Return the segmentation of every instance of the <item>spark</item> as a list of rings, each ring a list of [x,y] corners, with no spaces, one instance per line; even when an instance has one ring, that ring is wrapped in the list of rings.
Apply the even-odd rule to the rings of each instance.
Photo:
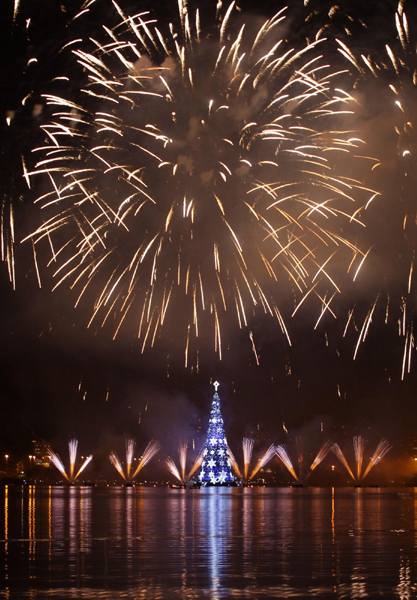
[[[74,78],[56,77],[53,89],[42,94],[50,115],[41,126],[46,139],[34,169],[25,172],[25,180],[42,179],[49,188],[37,201],[43,220],[30,236],[36,248],[46,240],[53,250],[56,287],[65,282],[78,291],[77,303],[94,304],[89,326],[114,323],[114,338],[130,327],[138,331],[142,352],[162,340],[166,323],[175,322],[187,368],[199,350],[200,340],[210,340],[220,359],[223,355],[223,335],[235,326],[244,329],[257,363],[260,357],[250,320],[268,313],[291,344],[279,301],[282,285],[299,290],[298,310],[306,298],[320,302],[319,321],[334,313],[330,307],[333,297],[320,288],[330,284],[340,293],[334,254],[351,257],[351,263],[365,254],[342,235],[343,221],[359,224],[356,207],[371,191],[359,181],[343,176],[331,156],[336,148],[358,158],[358,139],[349,131],[335,127],[335,120],[343,120],[355,98],[329,82],[337,78],[318,51],[323,39],[294,50],[279,38],[277,25],[285,20],[284,10],[267,20],[253,37],[247,28],[236,29],[237,8],[232,1],[223,14],[221,7],[209,35],[210,44],[203,44],[200,16],[194,19],[185,3],[179,2],[180,30],[171,24],[168,30],[142,15],[127,15],[113,2],[120,22],[116,29],[103,28],[100,38],[66,44],[61,51],[73,65]],[[1,256],[12,264],[10,251]],[[342,44],[342,51],[352,59],[352,55]],[[74,95],[74,81],[79,81],[79,88]],[[84,8],[76,17],[82,21]]]

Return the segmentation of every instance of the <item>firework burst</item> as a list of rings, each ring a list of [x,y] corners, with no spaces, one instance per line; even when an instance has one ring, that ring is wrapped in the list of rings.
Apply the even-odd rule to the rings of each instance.
[[[355,213],[374,193],[334,167],[347,155],[359,155],[358,141],[349,131],[337,130],[336,121],[351,111],[349,95],[336,88],[337,75],[322,62],[321,40],[294,50],[284,39],[285,15],[281,10],[254,33],[240,21],[234,3],[216,15],[214,27],[202,28],[198,9],[193,13],[179,0],[179,22],[160,26],[149,13],[128,15],[113,1],[120,23],[94,38],[76,39],[62,50],[74,67],[44,95],[51,117],[42,127],[46,142],[34,151],[39,161],[28,176],[44,183],[37,202],[44,220],[31,236],[35,250],[45,243],[50,249],[56,287],[67,283],[74,292],[77,304],[94,301],[89,327],[112,326],[115,338],[123,325],[140,339],[141,349],[154,345],[175,317],[175,336],[185,348],[185,365],[189,365],[189,351],[208,339],[221,359],[223,333],[229,323],[246,331],[257,363],[260,359],[251,327],[253,315],[266,314],[275,320],[290,343],[282,311],[286,301],[298,310],[308,296],[317,300],[320,307],[316,327],[325,315],[335,317],[331,304],[340,289],[336,276],[360,264],[365,254],[341,234],[341,219],[356,223]],[[87,2],[83,10],[88,12],[94,2]]]
[[[347,61],[356,78],[352,94],[360,106],[363,135],[370,149],[379,159],[373,166],[374,175],[383,194],[373,202],[366,205],[360,216],[366,225],[366,235],[370,249],[363,267],[361,285],[367,285],[368,304],[361,298],[349,312],[344,334],[355,325],[357,333],[353,358],[358,356],[361,344],[365,341],[372,323],[384,324],[399,336],[403,347],[402,363],[400,367],[402,380],[411,369],[413,351],[415,347],[414,328],[417,307],[416,302],[415,260],[417,248],[417,212],[415,198],[416,179],[415,174],[416,141],[415,132],[417,121],[416,105],[417,91],[417,64],[416,41],[404,10],[404,3],[400,2],[391,27],[386,27],[386,44],[380,47],[376,46],[369,52],[359,53],[338,39],[339,51]],[[353,289],[348,296],[358,295]]]

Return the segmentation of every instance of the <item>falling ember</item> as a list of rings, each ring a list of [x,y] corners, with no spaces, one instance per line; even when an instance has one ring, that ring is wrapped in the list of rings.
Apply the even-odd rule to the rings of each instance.
[[[231,463],[232,467],[239,478],[242,479],[242,475],[235,457],[232,451],[228,445],[227,452],[228,450],[228,453],[229,459]]]
[[[274,457],[275,453],[275,448],[274,444],[271,444],[271,445],[265,452],[259,460],[258,458],[258,462],[252,473],[249,478],[249,480],[253,479],[253,478],[259,471],[261,469]]]
[[[244,478],[246,482],[248,480],[249,468],[252,457],[254,440],[249,438],[244,437],[242,443],[243,452],[244,470]]]
[[[284,445],[278,445],[275,449],[275,453],[280,459],[296,481],[298,481],[298,477],[296,473],[295,472],[293,465],[286,448]]]
[[[366,477],[373,467],[377,465],[382,458],[387,454],[392,447],[389,443],[388,439],[382,439],[379,443],[374,453],[371,458],[362,478],[363,479]]]
[[[349,465],[345,456],[340,447],[336,442],[335,444],[333,444],[331,448],[334,453],[340,461],[345,467],[352,478],[355,481],[355,477]]]

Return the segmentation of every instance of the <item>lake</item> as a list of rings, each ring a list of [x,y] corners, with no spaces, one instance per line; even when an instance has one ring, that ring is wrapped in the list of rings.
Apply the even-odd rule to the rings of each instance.
[[[70,598],[188,599],[334,598],[398,598],[404,600],[417,597],[417,488],[208,488],[192,490],[159,488],[3,486],[0,490],[0,551],[2,564],[0,598],[61,599]]]

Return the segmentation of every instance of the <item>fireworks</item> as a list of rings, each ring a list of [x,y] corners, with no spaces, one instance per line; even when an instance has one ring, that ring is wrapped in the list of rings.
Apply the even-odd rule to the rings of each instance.
[[[92,455],[85,458],[78,471],[75,471],[75,466],[77,455],[78,440],[74,439],[69,441],[69,457],[70,463],[69,474],[67,473],[65,468],[58,454],[55,453],[52,449],[48,449],[48,453],[50,457],[52,463],[61,473],[65,477],[69,483],[74,484],[82,472],[90,462],[92,459]]]
[[[135,441],[132,439],[127,439],[125,443],[126,451],[126,470],[125,472],[120,460],[116,453],[112,451],[109,455],[109,460],[124,480],[129,483],[132,482],[145,465],[151,460],[160,449],[160,444],[156,441],[151,441],[147,446],[140,460],[136,469],[132,475],[132,464],[134,459],[135,445]]]
[[[357,96],[365,125],[363,135],[372,153],[379,157],[373,168],[382,190],[381,198],[366,207],[360,217],[366,225],[366,238],[371,249],[362,270],[362,277],[367,286],[368,307],[364,312],[362,307],[367,304],[362,300],[349,310],[344,336],[349,328],[354,313],[359,328],[354,350],[355,360],[372,323],[381,323],[388,327],[394,334],[399,336],[403,347],[403,354],[400,369],[402,379],[410,372],[413,351],[415,347],[414,331],[416,287],[414,273],[417,239],[415,192],[415,108],[417,87],[415,37],[409,25],[403,2],[399,2],[391,28],[387,24],[385,46],[362,49],[362,55],[338,39],[339,52],[345,57],[357,78],[354,95]],[[353,288],[348,296],[357,296]]]
[[[193,14],[179,1],[180,26],[159,24],[147,13],[127,15],[113,2],[121,23],[112,29],[104,27],[105,37],[75,40],[61,51],[73,63],[71,73],[58,78],[44,97],[52,116],[43,126],[45,144],[33,150],[39,161],[27,177],[43,176],[43,193],[37,200],[44,220],[31,236],[35,251],[46,241],[51,253],[56,288],[64,282],[77,291],[75,304],[94,301],[89,327],[113,324],[115,338],[123,324],[140,339],[142,351],[156,343],[175,313],[177,336],[182,341],[188,366],[191,347],[198,348],[199,340],[212,340],[211,345],[222,358],[222,338],[227,322],[246,330],[257,362],[259,358],[251,324],[252,313],[270,314],[290,341],[280,306],[296,292],[296,313],[308,296],[318,299],[320,310],[316,327],[325,315],[335,316],[330,304],[340,289],[336,279],[342,262],[347,269],[359,269],[365,254],[340,232],[344,217],[351,228],[357,221],[354,213],[375,194],[360,182],[337,171],[335,164],[346,154],[359,155],[358,142],[349,131],[337,130],[335,122],[351,111],[349,95],[337,89],[337,77],[322,59],[322,40],[295,50],[282,38],[284,10],[267,20],[255,35],[239,23],[234,3],[216,16],[214,29],[202,29],[198,10]],[[336,266],[335,254],[342,255]]]
[[[228,455],[231,465],[237,476],[241,479],[242,479],[242,474],[236,459],[232,451],[228,445],[227,452],[228,450]],[[245,478],[246,480],[246,475]]]
[[[345,467],[354,481],[360,482],[368,475],[371,470],[389,451],[392,447],[387,439],[382,439],[379,443],[373,455],[372,456],[368,465],[362,476],[361,473],[365,446],[363,436],[355,436],[353,439],[353,443],[355,456],[357,477],[355,477],[343,452],[337,443],[332,446],[333,451]]]
[[[296,481],[298,481],[298,477],[296,473],[295,472],[292,462],[287,450],[284,445],[278,445],[275,449],[276,454],[280,459]]]
[[[352,479],[355,480],[355,477],[343,452],[340,447],[336,442],[334,445],[333,443],[332,449],[334,453],[343,465],[344,465]]]
[[[242,446],[243,450],[244,470],[244,477],[247,482],[248,479],[249,468],[252,457],[253,450],[254,440],[249,438],[243,438]]]
[[[327,442],[325,442],[319,450],[310,467],[309,472],[307,475],[307,478],[323,460],[331,449],[332,447],[332,443],[329,439]]]
[[[188,482],[197,470],[201,465],[203,459],[204,445],[198,454],[187,476],[186,474],[186,470],[187,452],[188,444],[184,442],[181,442],[178,449],[180,469],[179,470],[173,459],[169,457],[165,460],[165,464],[169,472],[183,485]]]
[[[275,449],[276,451],[274,444],[271,444],[270,446],[258,460],[258,461],[249,478],[251,481],[254,477],[259,471],[262,468],[273,458],[275,454]]]

